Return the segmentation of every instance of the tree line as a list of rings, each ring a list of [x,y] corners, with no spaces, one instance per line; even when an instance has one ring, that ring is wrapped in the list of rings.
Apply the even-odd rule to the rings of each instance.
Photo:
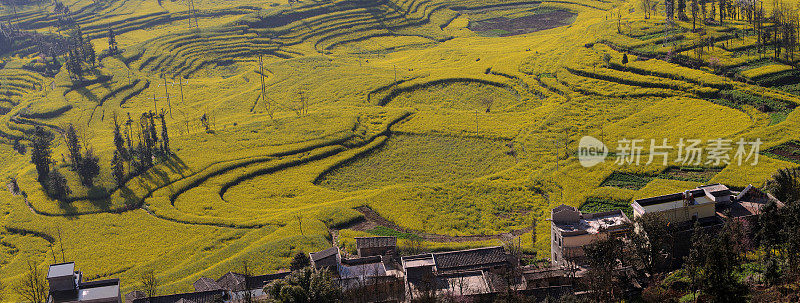
[[[763,1],[753,0],[665,0],[665,15],[668,21],[675,17],[679,20],[687,22],[692,21],[692,31],[699,31],[705,25],[719,25],[724,24],[725,20],[733,20],[746,21],[750,26],[749,30],[734,33],[735,38],[743,38],[748,35],[756,36],[755,52],[766,53],[771,48],[774,58],[783,61],[788,64],[796,66],[795,59],[796,54],[800,49],[798,38],[800,34],[800,17],[794,7],[780,0],[772,2],[772,8],[769,13],[765,12]],[[695,52],[700,60],[706,48],[713,48],[715,42],[713,37],[699,39],[695,44],[695,48],[700,48]],[[646,18],[650,16],[656,2],[652,0],[641,0],[640,3]]]
[[[113,143],[115,148],[111,162],[112,175],[118,187],[123,187],[129,175],[141,173],[154,165],[155,159],[170,155],[168,131],[164,112],[157,114],[150,112],[146,112],[141,114],[136,123],[128,113],[128,119],[124,124],[124,134],[115,114],[113,118],[114,122]],[[72,191],[68,184],[66,177],[56,168],[52,155],[52,144],[55,138],[54,134],[41,126],[36,126],[34,133],[30,138],[31,162],[35,165],[37,173],[37,179],[50,197],[59,200],[66,200]],[[80,137],[72,124],[68,124],[66,128],[60,133],[68,153],[63,161],[68,164],[69,170],[75,173],[79,179],[81,185],[90,188],[94,186],[95,180],[100,174],[99,156],[95,153],[94,149],[85,144],[85,140]],[[160,123],[160,136],[158,128]]]

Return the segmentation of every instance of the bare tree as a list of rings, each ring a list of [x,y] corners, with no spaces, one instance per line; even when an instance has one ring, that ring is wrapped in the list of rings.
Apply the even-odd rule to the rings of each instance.
[[[47,299],[48,290],[47,281],[43,270],[42,272],[33,261],[27,261],[28,270],[25,274],[22,281],[15,289],[16,293],[27,301],[34,303],[44,303]]]
[[[697,22],[697,17],[699,13],[699,5],[698,0],[692,0],[691,6],[692,18],[693,31],[696,31],[697,27],[696,28]]]
[[[156,296],[158,291],[159,283],[154,270],[150,269],[140,274],[139,279],[140,285],[141,283],[142,290],[148,298]]]
[[[241,263],[241,274],[245,276],[245,284],[244,291],[242,295],[242,302],[247,303],[252,303],[253,301],[253,295],[247,284],[247,281],[251,275],[250,268],[250,267],[247,260],[243,260]]]
[[[643,11],[645,20],[650,18],[650,12],[653,6],[653,0],[640,0],[640,5]]]
[[[495,100],[496,99],[492,96],[485,96],[481,101],[481,105],[487,109],[485,109],[486,113],[489,113],[491,111],[491,107],[492,107]]]

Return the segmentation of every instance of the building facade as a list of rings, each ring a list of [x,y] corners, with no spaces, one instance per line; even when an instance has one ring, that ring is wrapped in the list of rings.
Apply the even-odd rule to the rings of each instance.
[[[580,263],[585,254],[583,248],[587,245],[609,237],[623,235],[631,230],[630,219],[620,210],[585,214],[573,207],[564,205],[554,208],[551,212],[551,264],[555,266],[564,266],[572,262]]]

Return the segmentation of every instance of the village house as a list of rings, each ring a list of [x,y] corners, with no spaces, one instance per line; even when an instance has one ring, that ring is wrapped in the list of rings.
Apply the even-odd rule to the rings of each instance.
[[[397,249],[397,237],[385,236],[383,237],[357,237],[355,238],[358,257],[381,256],[395,256]]]
[[[750,221],[757,220],[762,208],[770,201],[775,201],[780,208],[783,204],[772,196],[749,184],[742,192],[731,191],[727,186],[720,184],[703,185],[683,192],[636,200],[631,204],[635,218],[650,213],[662,214],[669,223],[672,235],[675,240],[672,246],[672,266],[679,266],[682,259],[687,256],[692,245],[691,240],[695,224],[703,231],[709,233],[715,233],[721,229],[725,222],[732,219]]]
[[[667,221],[676,224],[698,221],[714,221],[716,216],[716,208],[717,204],[727,204],[731,203],[732,192],[726,186],[718,184],[702,186],[680,193],[676,193],[636,200],[631,204],[633,211],[634,217],[640,217],[648,213],[657,213],[662,214]]]
[[[47,278],[49,286],[49,294],[48,303],[90,302],[91,303],[121,303],[119,279],[112,279],[99,281],[87,282],[82,281],[83,277],[81,271],[75,271],[75,262],[63,263],[50,265],[48,272]]]
[[[684,229],[691,227],[690,223],[697,221],[703,226],[721,225],[725,220],[732,218],[752,218],[760,212],[762,207],[770,200],[774,201],[780,206],[784,205],[772,196],[749,184],[742,192],[733,192],[727,186],[720,184],[712,184],[699,187],[683,192],[636,200],[631,205],[635,217],[640,217],[648,213],[658,213],[663,215],[667,221],[684,227]]]
[[[562,205],[555,208],[551,211],[551,264],[555,266],[564,266],[570,263],[581,263],[584,256],[584,246],[609,237],[623,235],[631,231],[630,219],[620,210],[594,213],[583,213],[571,206]]]
[[[220,290],[201,291],[166,295],[151,297],[149,298],[145,296],[137,297],[127,303],[209,303],[224,302],[228,301],[229,297],[225,290],[219,289]],[[132,296],[134,294],[128,294]]]
[[[433,253],[402,257],[401,261],[406,279],[406,293],[408,297],[413,299],[425,294],[442,294],[447,293],[451,294],[475,296],[492,293],[503,287],[508,287],[508,280],[500,278],[501,276],[511,272],[513,267],[518,266],[518,261],[512,256],[508,255],[503,247],[497,246],[456,251]]]
[[[401,302],[404,296],[403,277],[404,276],[402,272],[387,265],[382,256],[371,256],[367,257],[350,259],[341,259],[338,271],[338,281],[343,290],[344,296],[358,302]]]
[[[318,270],[327,269],[335,273],[338,271],[338,267],[341,261],[341,255],[338,247],[334,247],[336,246],[317,252],[309,253],[311,263],[312,267]]]

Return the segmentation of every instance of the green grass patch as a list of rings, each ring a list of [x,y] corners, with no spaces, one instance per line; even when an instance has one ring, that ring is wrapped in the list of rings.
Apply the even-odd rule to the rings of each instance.
[[[775,112],[769,113],[770,120],[770,124],[768,125],[774,125],[778,124],[782,122],[786,119],[790,112],[788,111],[783,111],[779,112]]]
[[[613,200],[605,198],[590,197],[580,206],[579,211],[587,213],[593,213],[609,211],[616,210],[621,210],[630,218],[632,218],[632,209],[630,205],[630,201],[626,200]]]
[[[399,239],[418,239],[422,238],[417,235],[409,233],[405,233],[382,226],[378,226],[365,232],[378,236],[393,236]]]
[[[717,174],[723,170],[719,168],[687,167],[670,167],[658,175],[657,178],[684,181],[691,181],[705,183],[712,179]]]
[[[645,187],[648,183],[655,178],[651,176],[626,173],[614,172],[599,185],[602,187],[616,187],[625,189],[638,190]]]

